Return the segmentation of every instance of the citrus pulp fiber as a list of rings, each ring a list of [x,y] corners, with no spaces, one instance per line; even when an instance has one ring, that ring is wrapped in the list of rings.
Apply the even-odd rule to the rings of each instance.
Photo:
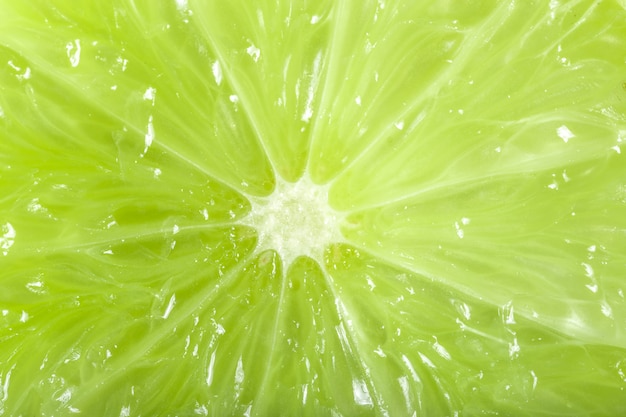
[[[622,1],[385,1],[251,2],[118,0],[86,3],[35,0],[0,4],[0,416],[15,416],[370,415],[381,416],[612,416],[626,413],[626,4]]]

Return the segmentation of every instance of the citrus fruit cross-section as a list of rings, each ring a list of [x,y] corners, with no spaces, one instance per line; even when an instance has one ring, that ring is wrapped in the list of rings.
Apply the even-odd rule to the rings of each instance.
[[[626,416],[626,5],[623,0],[478,1],[418,0],[221,1],[209,0],[16,1],[0,0],[0,416],[165,416],[382,416]]]

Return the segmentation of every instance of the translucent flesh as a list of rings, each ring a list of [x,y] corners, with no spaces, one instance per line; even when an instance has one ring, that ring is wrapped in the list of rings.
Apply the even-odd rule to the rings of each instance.
[[[316,1],[111,1],[79,6],[69,1],[0,2],[0,416],[63,415],[149,416],[234,415],[614,416],[626,412],[626,12],[624,1]],[[304,176],[329,189],[331,207],[344,218],[341,240],[324,242],[323,257],[288,257],[259,246],[259,232],[248,222],[255,201],[271,198],[278,181],[293,182]]]

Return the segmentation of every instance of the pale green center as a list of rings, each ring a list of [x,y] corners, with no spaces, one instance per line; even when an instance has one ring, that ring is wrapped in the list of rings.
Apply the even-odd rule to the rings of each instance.
[[[328,205],[328,187],[314,184],[308,178],[304,177],[297,182],[291,183],[279,180],[273,193],[267,197],[249,197],[252,207],[248,216],[242,222],[256,229],[259,237],[258,251],[275,250],[281,257],[286,267],[299,256],[307,256],[321,264],[324,248],[328,245],[342,240],[339,228],[339,223],[342,217],[341,213],[334,210]]]

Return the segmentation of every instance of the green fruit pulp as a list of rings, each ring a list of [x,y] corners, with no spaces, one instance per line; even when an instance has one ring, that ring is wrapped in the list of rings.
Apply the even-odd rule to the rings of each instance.
[[[626,8],[624,1],[386,1],[252,2],[118,0],[85,4],[56,0],[0,3],[0,416],[190,416],[194,415],[415,416],[615,416],[626,412]]]

